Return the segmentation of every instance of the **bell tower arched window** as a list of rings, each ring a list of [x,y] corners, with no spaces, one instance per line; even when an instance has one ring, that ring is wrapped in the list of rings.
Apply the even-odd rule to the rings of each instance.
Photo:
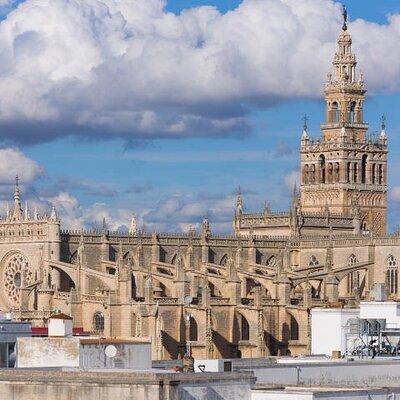
[[[350,123],[352,123],[356,122],[355,113],[356,104],[355,102],[351,102],[350,104],[349,117]]]
[[[339,106],[337,102],[333,102],[332,105],[332,115],[333,121],[331,122],[338,123],[340,122],[340,111]]]
[[[361,174],[361,183],[366,183],[366,178],[367,160],[368,157],[365,153],[362,157]]]
[[[319,158],[320,176],[320,183],[325,183],[326,181],[326,168],[325,157],[324,155],[320,155]]]

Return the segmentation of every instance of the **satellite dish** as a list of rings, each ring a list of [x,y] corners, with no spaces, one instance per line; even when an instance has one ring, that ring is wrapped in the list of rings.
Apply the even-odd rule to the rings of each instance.
[[[114,358],[116,356],[117,352],[117,348],[113,345],[108,345],[105,349],[105,355],[109,358]]]
[[[190,305],[191,304],[193,300],[192,296],[188,295],[187,294],[184,298],[184,303],[188,305]]]

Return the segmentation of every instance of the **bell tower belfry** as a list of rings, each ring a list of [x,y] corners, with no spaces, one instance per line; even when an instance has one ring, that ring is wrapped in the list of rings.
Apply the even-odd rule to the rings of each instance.
[[[322,136],[317,140],[311,140],[305,125],[301,139],[301,184],[300,191],[302,212],[323,212],[329,209],[329,213],[351,217],[356,207],[361,215],[361,231],[386,234],[387,196],[387,141],[384,116],[382,119],[381,134],[377,137],[367,137],[368,124],[363,120],[363,110],[366,91],[364,87],[363,76],[356,73],[356,58],[352,51],[352,39],[347,30],[347,13],[344,8],[344,23],[338,39],[338,49],[333,60],[333,73],[329,74],[324,90],[326,105],[326,120],[321,126]]]

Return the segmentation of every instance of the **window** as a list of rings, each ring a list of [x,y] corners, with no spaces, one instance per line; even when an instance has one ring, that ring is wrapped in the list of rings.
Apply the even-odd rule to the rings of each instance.
[[[336,102],[335,101],[332,105],[332,111],[333,121],[331,122],[338,123],[339,123],[340,112],[338,103]]]
[[[354,123],[355,121],[355,110],[356,104],[355,102],[351,102],[350,107],[350,116],[349,114],[350,119],[350,123]]]
[[[320,183],[325,183],[326,177],[326,172],[325,167],[326,169],[325,161],[325,157],[324,155],[320,155],[319,158],[320,176]]]
[[[96,312],[93,317],[93,327],[95,332],[99,334],[100,334],[104,332],[104,324],[105,322],[103,313],[100,312]]]
[[[192,341],[198,341],[198,325],[194,317],[192,316],[190,316],[189,323],[189,340]]]
[[[353,271],[349,273],[348,278],[348,293],[351,294],[360,287],[360,272],[358,271]],[[353,254],[351,254],[348,259],[348,266],[355,266],[358,262],[358,261],[357,257]]]
[[[290,340],[299,340],[299,326],[297,321],[291,314],[290,321]]]
[[[277,260],[275,256],[272,256],[268,258],[267,263],[266,265],[270,267],[274,267],[276,264]]]
[[[382,164],[379,164],[378,173],[378,182],[379,184],[383,184],[383,168]]]
[[[354,172],[354,177],[353,182],[356,183],[358,182],[358,163],[354,163],[354,169],[353,174]]]
[[[362,157],[362,161],[361,176],[361,183],[366,183],[366,177],[367,161],[367,157],[368,157],[365,153]]]
[[[386,281],[388,288],[390,294],[397,294],[398,290],[398,273],[397,262],[396,258],[392,255],[390,255],[387,259],[386,264],[387,268],[386,273]]]
[[[220,264],[222,266],[226,266],[227,261],[228,257],[226,253],[221,259]]]
[[[309,262],[309,267],[315,267],[319,266],[319,262],[316,257],[317,256],[312,255]]]
[[[247,320],[243,315],[239,314],[240,324],[240,340],[245,341],[249,341],[250,339],[250,329],[249,324]]]

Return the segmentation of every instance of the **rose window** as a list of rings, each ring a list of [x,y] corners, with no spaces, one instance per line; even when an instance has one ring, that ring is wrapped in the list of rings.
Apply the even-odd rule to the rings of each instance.
[[[19,288],[23,285],[21,284],[27,285],[33,282],[33,275],[32,271],[29,267],[27,259],[21,254],[17,253],[8,258],[5,263],[3,279],[4,283],[5,290],[11,302],[18,306],[20,297]]]

